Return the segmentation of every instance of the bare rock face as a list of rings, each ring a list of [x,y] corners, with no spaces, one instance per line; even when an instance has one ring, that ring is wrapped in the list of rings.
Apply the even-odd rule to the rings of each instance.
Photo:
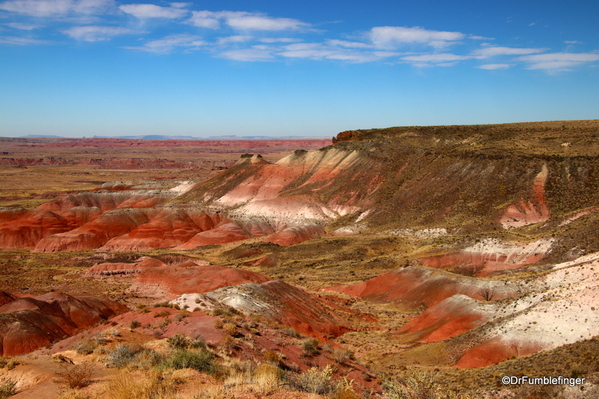
[[[187,262],[179,265],[170,266],[146,268],[139,273],[134,283],[129,290],[138,295],[170,300],[185,293],[199,293],[211,291],[224,287],[254,282],[260,283],[271,280],[264,275],[254,272],[238,269],[233,269],[218,265],[199,266],[191,262]]]
[[[2,297],[5,302],[0,308],[0,355],[5,356],[13,356],[30,352],[34,350],[75,334],[82,329],[90,327],[99,322],[128,311],[127,307],[115,302],[94,297],[75,297],[59,293],[50,293],[31,298],[14,298],[11,294],[3,293]]]

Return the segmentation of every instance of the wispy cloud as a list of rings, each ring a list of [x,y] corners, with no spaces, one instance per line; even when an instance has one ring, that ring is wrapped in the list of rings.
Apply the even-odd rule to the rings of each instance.
[[[571,41],[564,41],[565,44],[583,44],[582,42],[573,40]]]
[[[0,36],[0,44],[21,45],[43,45],[54,44],[50,41],[42,40],[31,38],[21,37],[9,36]]]
[[[16,22],[12,23],[6,23],[5,25],[10,27],[14,29],[25,30],[29,31],[30,30],[38,29],[42,27],[41,25],[30,24],[26,23],[21,23]]]
[[[190,13],[185,7],[187,7],[188,3],[171,3],[171,7],[163,7],[152,4],[132,4],[122,5],[118,8],[125,13],[129,14],[141,19],[152,18],[157,18],[174,19],[181,18]]]
[[[220,57],[236,61],[252,62],[261,61],[270,61],[275,59],[271,48],[267,46],[256,45],[249,48],[244,49],[240,49],[225,51],[219,54]]]
[[[262,31],[274,31],[297,30],[309,29],[310,25],[296,19],[286,18],[274,18],[261,13],[240,12],[226,11],[219,12],[203,11],[193,11],[192,16],[187,23],[199,27],[213,29],[219,29],[222,21],[231,28],[238,30],[249,31],[253,30]]]
[[[594,52],[584,53],[567,53],[560,52],[556,53],[552,53],[531,55],[519,57],[517,59],[529,64],[528,69],[541,69],[549,71],[568,70],[573,67],[599,61],[599,53]]]
[[[97,26],[77,26],[61,31],[65,34],[77,40],[91,42],[111,40],[114,36],[133,34],[140,34],[145,32],[137,31],[121,27]]]
[[[114,0],[11,0],[0,3],[0,10],[3,10],[20,14],[38,17],[48,17],[63,16],[71,14],[82,14],[91,15],[102,14],[115,7]]]
[[[124,47],[124,48],[160,54],[167,54],[172,52],[177,48],[183,48],[187,50],[194,50],[206,45],[207,43],[198,36],[186,34],[179,34],[177,35],[170,35],[160,39],[147,42],[143,46],[131,47]]]
[[[483,64],[485,65],[480,65],[475,68],[483,69],[488,70],[506,69],[511,67],[511,65],[509,64]]]
[[[372,28],[368,35],[374,45],[381,48],[396,48],[408,44],[425,44],[434,47],[445,47],[454,44],[458,41],[464,39],[466,35],[459,32],[454,32],[430,30],[418,27],[414,27],[410,28],[406,27],[386,26]]]
[[[541,48],[517,48],[509,47],[493,46],[489,46],[476,50],[472,52],[473,56],[480,58],[487,58],[495,56],[512,55],[523,55],[541,53],[547,51],[547,49]]]

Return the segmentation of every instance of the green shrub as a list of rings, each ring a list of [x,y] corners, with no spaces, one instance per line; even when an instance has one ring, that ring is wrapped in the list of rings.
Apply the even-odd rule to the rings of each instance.
[[[214,355],[210,352],[204,349],[186,350],[188,349],[180,349],[175,351],[172,355],[165,359],[164,365],[169,368],[178,369],[192,368],[198,371],[211,374],[215,372],[216,368],[213,362],[214,360]]]

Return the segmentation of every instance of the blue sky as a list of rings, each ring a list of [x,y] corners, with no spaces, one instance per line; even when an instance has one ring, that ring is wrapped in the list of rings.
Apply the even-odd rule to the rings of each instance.
[[[347,129],[413,125],[470,124],[599,118],[599,1],[556,1],[465,1],[416,0],[408,1],[284,1],[124,2],[113,0],[0,0],[0,136],[48,134],[70,137],[156,134],[201,136],[226,135],[309,136],[328,137]]]

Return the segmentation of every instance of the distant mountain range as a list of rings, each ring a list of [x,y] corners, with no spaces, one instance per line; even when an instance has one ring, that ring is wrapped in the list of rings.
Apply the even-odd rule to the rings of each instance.
[[[140,135],[138,136],[94,136],[90,138],[104,138],[121,139],[166,140],[241,140],[282,139],[318,139],[318,137],[294,136],[241,136],[231,135],[215,136],[203,137],[181,136],[151,135]],[[24,138],[69,138],[67,137],[52,135],[28,135],[20,137]]]

